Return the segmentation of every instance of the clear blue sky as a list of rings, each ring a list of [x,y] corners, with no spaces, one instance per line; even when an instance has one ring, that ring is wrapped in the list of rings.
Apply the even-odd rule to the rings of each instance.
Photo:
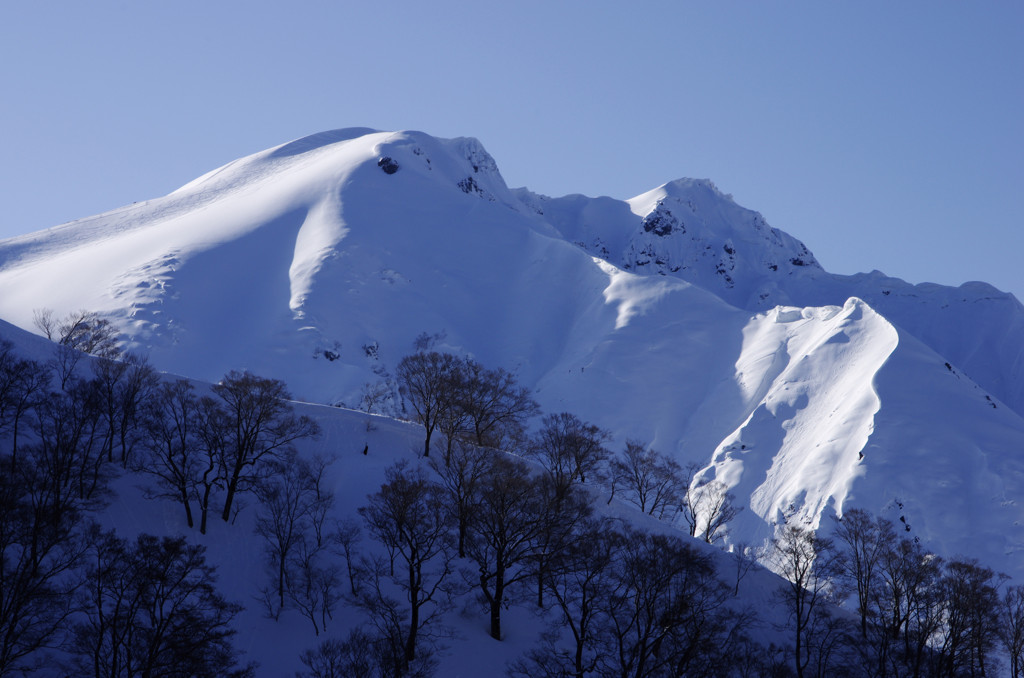
[[[1004,0],[985,2],[681,2],[456,2],[189,0],[4,0],[0,6],[0,238],[28,232],[161,195],[230,160],[310,133],[347,126],[421,130],[439,136],[477,136],[495,157],[508,183],[555,196],[574,192],[627,198],[678,177],[710,178],[723,190],[806,243],[828,269],[841,274],[878,269],[913,282],[960,283],[981,278],[1024,299],[1024,222],[1024,3]]]

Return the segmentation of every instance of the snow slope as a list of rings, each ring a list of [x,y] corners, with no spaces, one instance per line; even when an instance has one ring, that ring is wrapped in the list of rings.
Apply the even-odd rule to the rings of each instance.
[[[422,133],[348,129],[314,135],[235,161],[166,196],[0,243],[0,317],[29,329],[36,308],[97,310],[113,318],[129,348],[145,352],[159,368],[211,382],[232,368],[284,379],[296,396],[313,403],[357,405],[369,389],[390,395],[376,405],[385,414],[402,414],[392,374],[395,364],[417,345],[471,355],[486,365],[513,370],[548,412],[571,411],[612,431],[617,445],[638,438],[724,481],[747,508],[734,526],[733,541],[764,542],[783,518],[827,527],[829,516],[855,505],[899,519],[945,554],[967,553],[1024,577],[1024,570],[1009,557],[1024,541],[1017,501],[1023,488],[1016,458],[1024,447],[1023,310],[1016,299],[977,282],[957,289],[904,283],[877,273],[846,277],[827,274],[804,245],[733,202],[707,181],[679,180],[628,201],[577,196],[553,199],[506,187],[494,161],[474,139],[439,140]]]
[[[766,310],[777,305],[804,306],[843,305],[850,296],[863,299],[893,322],[944,356],[1018,413],[1024,414],[1024,308],[1014,296],[977,281],[955,288],[929,283],[913,285],[877,272],[847,276],[826,273],[803,243],[768,225],[760,214],[737,205],[729,195],[723,195],[710,181],[685,179],[671,183],[627,201],[579,196],[548,198],[519,188],[517,195],[555,225],[566,238],[627,270],[678,277],[706,288],[735,306],[752,311]]]

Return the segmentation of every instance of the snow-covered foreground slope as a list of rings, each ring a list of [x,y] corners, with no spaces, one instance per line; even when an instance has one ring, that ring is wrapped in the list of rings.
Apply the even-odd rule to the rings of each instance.
[[[118,325],[127,347],[147,353],[158,368],[210,381],[235,368],[283,379],[303,401],[357,406],[365,393],[381,393],[374,406],[387,414],[403,414],[392,373],[399,359],[421,345],[472,356],[485,365],[513,370],[548,412],[570,411],[613,432],[616,446],[637,438],[723,481],[746,507],[730,539],[760,544],[783,518],[828,526],[828,516],[855,505],[900,521],[943,553],[972,555],[1023,578],[1024,570],[1011,557],[1024,541],[1017,501],[1023,482],[1016,463],[1024,443],[1023,310],[1017,300],[980,283],[962,287],[914,286],[876,274],[846,277],[826,273],[805,246],[701,181],[679,180],[629,201],[575,196],[552,199],[505,187],[493,158],[473,139],[440,140],[418,132],[386,133],[354,128],[315,135],[231,163],[161,198],[0,243],[0,317],[29,329],[35,308],[51,308],[59,315],[82,308],[105,313]]]

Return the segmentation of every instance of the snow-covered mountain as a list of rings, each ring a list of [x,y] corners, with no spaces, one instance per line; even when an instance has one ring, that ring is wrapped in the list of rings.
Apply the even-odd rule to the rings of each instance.
[[[856,505],[893,519],[943,553],[971,555],[1020,579],[1024,572],[1017,555],[1024,545],[1024,482],[1019,451],[1024,448],[1024,309],[1014,297],[979,282],[956,288],[906,283],[877,273],[841,277],[824,271],[807,247],[725,196],[708,181],[678,180],[627,201],[579,196],[549,198],[506,186],[494,161],[475,139],[440,140],[421,133],[346,129],[314,135],[230,163],[166,196],[0,243],[0,317],[30,330],[35,309],[99,311],[113,320],[129,348],[147,353],[158,368],[209,381],[241,368],[285,380],[296,396],[313,403],[356,405],[370,391],[393,395],[377,401],[384,413],[399,413],[391,372],[402,357],[421,345],[473,356],[487,366],[512,369],[548,412],[570,411],[613,432],[618,446],[629,438],[644,440],[722,480],[747,508],[732,527],[734,541],[763,542],[782,519],[828,525],[827,516]]]

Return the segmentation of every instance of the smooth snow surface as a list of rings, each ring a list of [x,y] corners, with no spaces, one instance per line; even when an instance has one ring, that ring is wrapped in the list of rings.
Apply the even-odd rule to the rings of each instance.
[[[0,243],[0,317],[29,330],[37,308],[97,310],[113,318],[128,348],[147,353],[158,368],[212,382],[233,368],[286,380],[296,397],[314,403],[357,407],[365,390],[379,388],[392,396],[376,405],[383,415],[404,414],[391,375],[398,361],[418,344],[472,356],[489,367],[505,367],[533,390],[546,412],[570,411],[613,432],[618,447],[628,438],[643,440],[725,482],[746,507],[730,534],[732,542],[763,543],[783,519],[829,528],[829,517],[855,505],[895,520],[943,554],[965,554],[1024,578],[1017,554],[1024,542],[1020,453],[1024,445],[1024,310],[1015,298],[979,282],[954,288],[909,284],[875,273],[838,277],[823,270],[807,247],[725,196],[709,181],[677,180],[628,201],[580,196],[550,198],[506,186],[494,161],[475,139],[441,140],[424,134],[350,129],[314,135],[230,163],[166,196]]]

